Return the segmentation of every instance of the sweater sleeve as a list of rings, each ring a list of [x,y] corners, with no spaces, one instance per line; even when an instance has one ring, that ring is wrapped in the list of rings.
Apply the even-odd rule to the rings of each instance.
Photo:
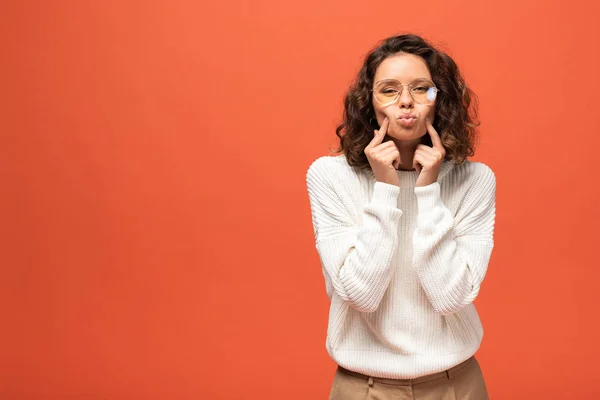
[[[328,284],[328,297],[333,296],[332,291],[354,308],[362,312],[375,312],[393,276],[393,258],[398,245],[398,235],[397,228],[403,212],[396,206],[400,190],[397,186],[379,182],[374,183],[372,198],[363,208],[362,223],[359,228],[350,208],[353,203],[352,196],[357,195],[345,183],[340,181],[340,174],[321,160],[312,164],[307,173],[306,179],[317,251],[319,255],[324,275]]]
[[[487,269],[494,243],[493,237],[495,220],[495,199],[496,185],[495,174],[486,165],[483,171],[467,191],[463,200],[464,211],[457,214],[456,221],[449,209],[443,203],[440,194],[441,188],[438,182],[422,187],[415,187],[418,207],[417,223],[413,236],[413,264],[416,269],[420,282],[434,309],[441,315],[453,314],[473,302],[478,294]]]

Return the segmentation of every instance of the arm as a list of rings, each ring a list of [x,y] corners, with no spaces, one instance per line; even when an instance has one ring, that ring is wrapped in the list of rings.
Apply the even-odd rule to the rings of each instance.
[[[397,186],[379,182],[375,183],[371,200],[363,207],[362,226],[359,228],[346,207],[352,200],[353,193],[342,185],[334,186],[333,182],[339,174],[326,168],[326,164],[321,164],[316,161],[308,170],[306,178],[317,250],[320,257],[324,275],[337,295],[356,309],[363,312],[371,312],[376,311],[394,273],[392,260],[398,245],[397,227],[403,212],[397,208],[397,200],[400,190]],[[332,294],[328,292],[330,299]]]
[[[478,294],[487,269],[494,243],[493,237],[495,220],[495,201],[496,181],[492,171],[487,165],[467,192],[463,201],[464,212],[459,212],[455,221],[449,209],[444,205],[440,196],[440,186],[438,182],[425,186],[415,188],[419,209],[416,228],[413,235],[413,264],[416,269],[422,286],[435,310],[442,315],[448,315],[456,312],[474,301]]]

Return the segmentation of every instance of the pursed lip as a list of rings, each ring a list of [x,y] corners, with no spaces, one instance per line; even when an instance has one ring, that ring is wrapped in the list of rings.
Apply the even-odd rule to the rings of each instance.
[[[417,118],[416,115],[410,114],[404,114],[399,116],[398,115],[397,119],[411,119],[411,118],[415,119]]]

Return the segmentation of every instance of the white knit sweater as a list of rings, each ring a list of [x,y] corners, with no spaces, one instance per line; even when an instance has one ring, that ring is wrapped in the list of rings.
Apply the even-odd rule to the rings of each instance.
[[[344,155],[319,157],[309,168],[306,177],[316,244],[325,280],[327,294],[331,302],[326,344],[328,353],[336,363],[348,369],[372,376],[387,378],[413,378],[442,371],[456,365],[472,356],[480,346],[483,330],[473,301],[479,293],[494,244],[493,237],[495,218],[495,174],[484,163],[468,161],[459,166],[447,161],[442,164],[437,182],[423,187],[416,187],[417,171],[398,171],[400,186],[377,182],[372,171],[349,166]]]

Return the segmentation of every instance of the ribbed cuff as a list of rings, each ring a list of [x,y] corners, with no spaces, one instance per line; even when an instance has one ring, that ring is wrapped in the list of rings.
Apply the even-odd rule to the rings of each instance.
[[[377,181],[374,185],[373,193],[370,204],[375,206],[379,205],[381,206],[396,207],[397,209],[398,197],[400,192],[400,188],[395,185]]]
[[[414,190],[417,198],[418,209],[419,213],[428,212],[434,209],[437,205],[441,203],[441,188],[439,182],[435,182],[431,184],[426,186],[416,186]]]

